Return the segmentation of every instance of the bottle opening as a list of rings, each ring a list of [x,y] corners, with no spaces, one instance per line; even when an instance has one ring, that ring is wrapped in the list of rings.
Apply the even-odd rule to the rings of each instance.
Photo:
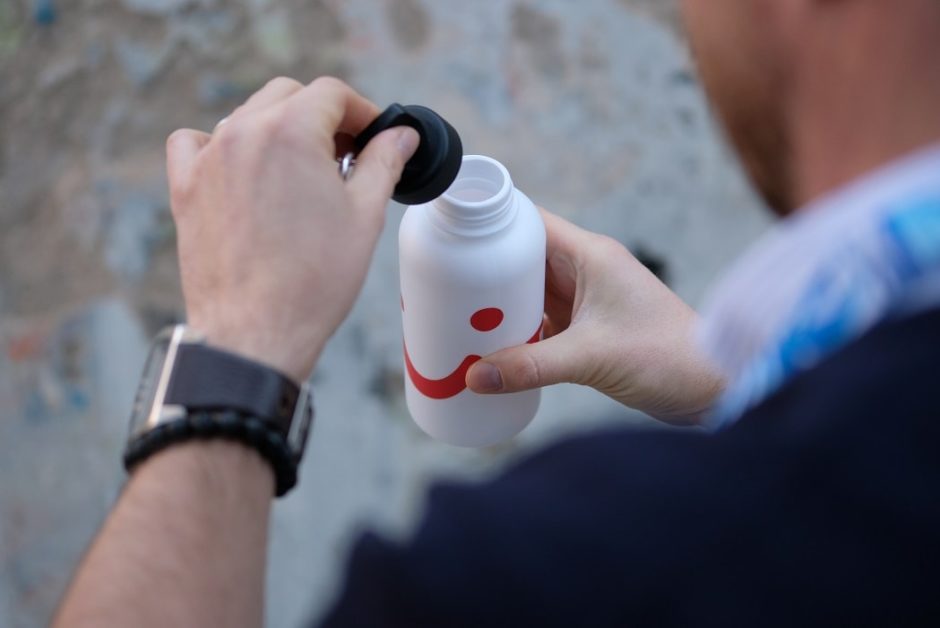
[[[508,187],[508,174],[502,166],[496,162],[487,158],[478,156],[466,156],[455,181],[445,193],[446,200],[456,205],[473,204],[483,204],[497,200],[504,187]]]
[[[472,232],[478,235],[484,235],[500,228],[511,220],[513,204],[513,185],[509,174],[505,167],[497,161],[485,156],[468,155],[463,158],[461,168],[456,179],[444,194],[433,202],[435,221],[446,229],[467,235]]]

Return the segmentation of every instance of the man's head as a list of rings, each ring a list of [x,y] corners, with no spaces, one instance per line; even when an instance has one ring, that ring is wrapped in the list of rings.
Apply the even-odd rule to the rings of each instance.
[[[789,69],[785,41],[782,15],[793,2],[777,0],[683,0],[685,23],[705,88],[735,147],[753,181],[772,208],[780,214],[792,210],[790,161],[784,100]]]
[[[705,88],[753,182],[776,213],[786,214],[811,198],[929,140],[939,116],[933,98],[940,95],[934,87],[940,80],[940,0],[682,0],[685,23]]]

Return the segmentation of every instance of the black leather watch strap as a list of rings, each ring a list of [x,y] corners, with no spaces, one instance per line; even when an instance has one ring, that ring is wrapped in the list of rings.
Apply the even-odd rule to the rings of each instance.
[[[285,436],[271,426],[270,422],[251,416],[246,416],[234,411],[210,412],[193,412],[186,417],[160,425],[131,441],[124,454],[124,466],[130,473],[136,465],[155,453],[171,445],[195,438],[209,439],[222,438],[238,441],[254,449],[271,464],[276,480],[275,493],[277,497],[284,495],[297,483],[297,461],[290,451]]]
[[[185,406],[190,412],[201,411],[233,410],[245,415],[257,417],[274,423],[286,437],[300,392],[299,387],[290,379],[277,371],[231,353],[200,344],[183,344],[179,347],[172,375],[163,404]]]

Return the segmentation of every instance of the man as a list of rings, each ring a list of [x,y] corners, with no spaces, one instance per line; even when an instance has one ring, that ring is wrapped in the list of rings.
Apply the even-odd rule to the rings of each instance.
[[[548,214],[547,341],[487,356],[468,373],[468,385],[480,392],[506,392],[564,381],[583,383],[668,421],[709,421],[717,430],[636,434],[622,430],[578,438],[541,453],[480,488],[445,487],[432,491],[426,520],[403,547],[367,535],[354,549],[341,597],[324,622],[330,626],[503,625],[911,625],[939,618],[940,535],[940,408],[935,385],[940,369],[940,147],[940,49],[940,3],[931,0],[685,0],[685,16],[706,88],[753,180],[785,221],[742,260],[719,288],[701,321],[615,242]],[[333,134],[359,132],[379,110],[335,79],[305,86],[278,78],[256,94],[211,134],[180,130],[168,140],[168,165],[188,320],[212,345],[276,368],[300,383],[306,378],[360,289],[393,185],[418,140],[410,129],[389,129],[368,145],[346,184],[336,174]],[[261,624],[266,527],[276,473],[257,451],[229,439],[188,439],[143,458],[81,566],[58,614],[56,626],[248,626]]]

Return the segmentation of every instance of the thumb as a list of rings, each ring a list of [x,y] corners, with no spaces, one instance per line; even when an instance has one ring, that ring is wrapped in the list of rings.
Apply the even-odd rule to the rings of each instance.
[[[576,381],[580,367],[579,360],[580,353],[576,344],[564,332],[545,340],[505,349],[485,357],[474,364],[467,373],[466,382],[471,390],[478,393],[506,393],[517,392],[564,382]]]
[[[355,168],[347,185],[348,190],[353,199],[354,208],[365,211],[383,211],[391,196],[405,165],[417,149],[421,137],[411,127],[397,127],[382,132],[370,141],[363,151],[358,155]]]

